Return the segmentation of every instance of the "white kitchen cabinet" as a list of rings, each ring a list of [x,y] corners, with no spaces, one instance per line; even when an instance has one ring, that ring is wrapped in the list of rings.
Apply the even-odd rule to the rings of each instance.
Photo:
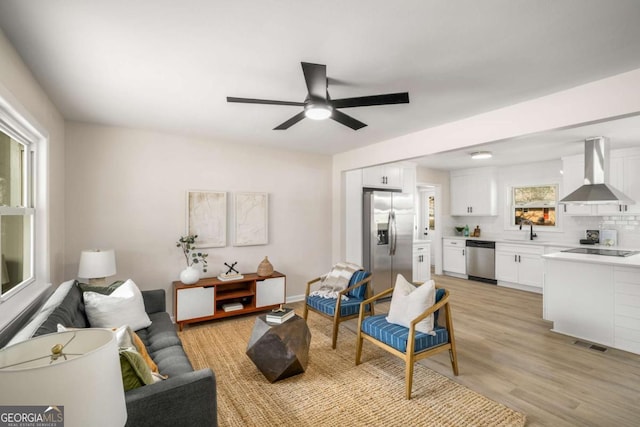
[[[380,188],[384,189],[388,188],[399,189],[403,189],[403,168],[397,165],[382,165],[362,169],[363,186],[371,188]]]
[[[426,243],[422,244],[414,244],[413,253],[413,282],[421,282],[423,283],[430,280],[431,276],[430,271],[430,243]]]
[[[544,308],[544,315],[546,320],[553,321],[553,331],[612,347],[614,343],[614,286],[613,267],[608,265],[552,259],[546,258],[545,263]]]
[[[443,269],[445,273],[453,273],[462,275],[466,275],[466,253],[465,240],[459,239],[445,239],[443,241]]]
[[[276,277],[256,281],[256,307],[262,307],[284,303],[286,298],[285,293],[285,277]]]
[[[536,288],[531,290],[538,292],[542,292],[544,273],[543,261],[541,256],[544,254],[544,246],[526,245],[517,245],[498,243],[496,246],[496,278],[501,285],[515,284]]]
[[[497,182],[495,169],[491,168],[474,169],[451,171],[450,180],[451,215],[458,216],[493,216],[497,215]]]
[[[618,267],[614,269],[615,298],[614,313],[614,347],[624,350],[636,353],[640,353],[640,275],[638,269]]]
[[[636,202],[635,204],[627,205],[623,206],[624,213],[640,213],[640,153],[633,154],[628,154],[623,157],[623,182],[622,189],[623,193]]]

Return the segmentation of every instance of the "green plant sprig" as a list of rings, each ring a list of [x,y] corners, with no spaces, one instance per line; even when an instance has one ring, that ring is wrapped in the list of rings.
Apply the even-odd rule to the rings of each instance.
[[[196,235],[188,235],[186,236],[181,236],[175,247],[181,248],[185,257],[186,263],[188,267],[201,263],[203,266],[203,272],[207,272],[207,258],[209,254],[197,251],[195,244],[195,242],[198,236]]]

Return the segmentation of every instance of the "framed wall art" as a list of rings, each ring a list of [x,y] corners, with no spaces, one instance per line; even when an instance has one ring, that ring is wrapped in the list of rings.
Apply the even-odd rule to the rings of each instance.
[[[268,193],[254,192],[237,192],[234,198],[234,210],[233,245],[237,246],[268,245]]]
[[[227,226],[227,192],[202,191],[187,191],[187,234],[199,235],[196,243],[198,248],[225,247],[227,238],[226,234]]]

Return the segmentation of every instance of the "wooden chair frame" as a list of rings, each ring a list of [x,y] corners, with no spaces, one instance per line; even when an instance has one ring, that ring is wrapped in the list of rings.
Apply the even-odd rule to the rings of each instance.
[[[322,316],[333,320],[332,345],[332,349],[336,348],[338,329],[340,322],[358,317],[359,313],[346,316],[340,316],[340,309],[342,301],[342,295],[346,294],[352,290],[364,285],[370,283],[372,276],[370,273],[369,276],[353,285],[348,287],[340,292],[336,301],[335,311],[333,317],[316,309],[307,305],[307,298],[309,297],[311,286],[315,283],[320,281],[322,277],[315,278],[308,282],[307,282],[305,294],[305,301],[303,313],[303,317],[306,322],[308,315],[308,311],[312,311],[321,315]],[[371,293],[371,286],[367,286],[365,293],[365,299],[370,297]],[[372,303],[369,310],[366,310],[373,315],[374,313],[374,307]],[[361,311],[366,307],[361,304],[360,311]]]
[[[410,324],[406,353],[404,353],[386,344],[367,334],[362,331],[362,323],[366,314],[360,309],[358,326],[356,356],[356,365],[361,364],[361,357],[363,341],[365,339],[405,361],[405,365],[406,399],[411,399],[412,386],[414,363],[420,360],[448,350],[454,375],[458,376],[458,366],[451,310],[449,302],[449,293],[445,288],[445,294],[439,301],[413,320]],[[415,353],[415,346],[414,344],[416,332],[415,325],[429,315],[444,307],[446,327],[448,334],[448,342],[444,344]],[[379,299],[392,294],[394,288],[390,288],[362,302],[361,304],[372,304]]]

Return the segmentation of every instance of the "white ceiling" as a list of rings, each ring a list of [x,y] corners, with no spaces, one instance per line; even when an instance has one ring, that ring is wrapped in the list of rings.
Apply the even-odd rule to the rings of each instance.
[[[335,154],[544,95],[640,67],[640,2],[636,0],[455,0],[409,0],[394,2],[387,0],[91,0],[0,0],[0,26],[66,119],[108,125],[147,129],[198,136],[236,143],[246,143],[328,154]],[[326,64],[329,77],[338,80],[328,88],[333,99],[405,91],[409,91],[411,104],[354,108],[342,110],[369,125],[357,132],[332,121],[304,120],[285,131],[273,131],[274,127],[300,111],[299,107],[226,103],[226,96],[303,101],[306,93],[300,61]],[[505,150],[526,150],[524,142],[515,142]],[[536,144],[548,143],[553,135],[541,135]],[[565,133],[570,144],[584,137]]]

